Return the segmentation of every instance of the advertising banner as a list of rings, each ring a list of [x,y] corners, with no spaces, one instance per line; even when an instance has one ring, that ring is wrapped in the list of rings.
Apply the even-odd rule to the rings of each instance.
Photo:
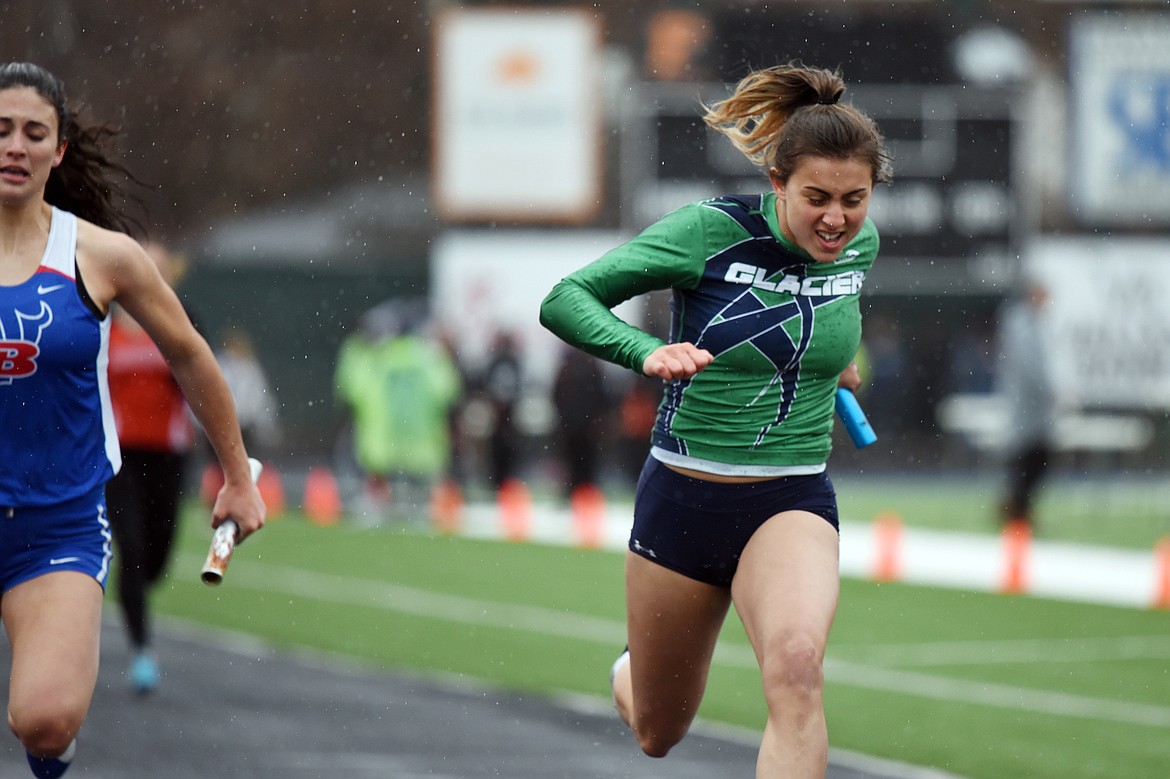
[[[1073,137],[1070,173],[1073,214],[1086,225],[1138,228],[1165,227],[1170,224],[1170,13],[1146,14],[1088,14],[1077,19],[1071,29],[1069,58]]]
[[[1051,295],[1048,317],[1054,364],[1062,394],[1078,405],[1138,410],[1170,409],[1170,274],[1170,241],[1149,239],[1076,239],[1046,240],[1031,248],[1028,255],[1030,274],[1043,280]]]
[[[436,22],[433,111],[433,190],[440,217],[450,221],[506,221],[526,223],[586,223],[600,206],[601,170],[600,28],[594,15],[574,9],[529,10],[512,8],[456,9],[442,13]]]

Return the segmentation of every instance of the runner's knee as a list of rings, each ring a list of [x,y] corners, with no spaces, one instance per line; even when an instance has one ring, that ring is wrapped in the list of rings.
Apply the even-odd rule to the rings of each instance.
[[[21,715],[10,716],[9,725],[27,752],[38,757],[56,757],[66,750],[80,727],[80,719],[67,712],[55,712],[45,709]]]
[[[764,693],[770,707],[800,705],[819,701],[824,686],[823,663],[823,652],[815,642],[803,636],[795,635],[774,642],[764,654],[762,673]]]
[[[689,723],[653,723],[639,722],[634,729],[639,746],[646,755],[656,758],[665,757],[671,749],[681,741],[687,732]]]

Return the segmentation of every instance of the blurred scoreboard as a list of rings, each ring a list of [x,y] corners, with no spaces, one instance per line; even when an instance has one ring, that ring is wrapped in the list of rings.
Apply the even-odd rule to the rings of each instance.
[[[893,159],[894,183],[877,187],[870,213],[882,236],[881,274],[876,274],[868,290],[896,294],[980,294],[998,291],[1015,277],[1019,247],[1029,220],[1017,196],[1016,127],[1010,91],[952,86],[893,86],[851,86],[844,98],[878,121]],[[704,127],[701,102],[712,102],[730,94],[730,85],[651,85],[644,101],[644,131],[626,152],[623,212],[627,229],[641,229],[664,213],[687,202],[721,194],[761,192],[769,186],[763,171],[755,169],[726,139]]]

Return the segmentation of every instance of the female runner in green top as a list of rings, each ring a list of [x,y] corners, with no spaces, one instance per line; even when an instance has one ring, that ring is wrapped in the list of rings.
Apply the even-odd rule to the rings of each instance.
[[[685,206],[557,284],[541,306],[541,322],[565,341],[599,357],[664,381],[664,392],[638,490],[626,569],[628,648],[613,666],[613,690],[617,708],[647,754],[662,757],[683,738],[700,704],[717,637],[730,605],[734,604],[758,658],[769,714],[756,770],[759,777],[818,777],[827,770],[828,740],[823,707],[823,656],[839,593],[836,496],[827,475],[836,388],[861,383],[853,362],[862,337],[858,293],[879,249],[877,231],[866,215],[873,188],[890,178],[889,159],[876,124],[851,106],[838,102],[845,88],[837,72],[789,64],[754,72],[740,82],[730,97],[709,107],[704,120],[768,173],[772,190],[764,195],[726,196]],[[673,290],[670,342],[627,324],[610,311],[624,300],[657,289]]]

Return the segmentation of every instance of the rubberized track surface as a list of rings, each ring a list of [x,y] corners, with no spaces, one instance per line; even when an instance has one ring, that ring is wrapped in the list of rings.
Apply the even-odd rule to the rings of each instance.
[[[155,638],[165,676],[153,695],[139,698],[127,688],[124,671],[128,662],[126,643],[117,627],[108,621],[104,631],[102,666],[91,712],[80,736],[77,757],[66,778],[117,779],[299,779],[335,777],[391,779],[475,777],[617,779],[701,779],[754,776],[755,744],[695,731],[663,761],[642,756],[616,715],[595,704],[578,705],[478,686],[379,671],[351,664],[329,666],[319,657],[282,652],[245,640],[168,625]],[[880,764],[873,768],[835,764],[828,779],[901,779],[934,775]],[[31,777],[18,741],[6,733],[0,747],[0,778]],[[3,665],[1,692],[7,700],[8,647],[5,639],[0,654]]]

